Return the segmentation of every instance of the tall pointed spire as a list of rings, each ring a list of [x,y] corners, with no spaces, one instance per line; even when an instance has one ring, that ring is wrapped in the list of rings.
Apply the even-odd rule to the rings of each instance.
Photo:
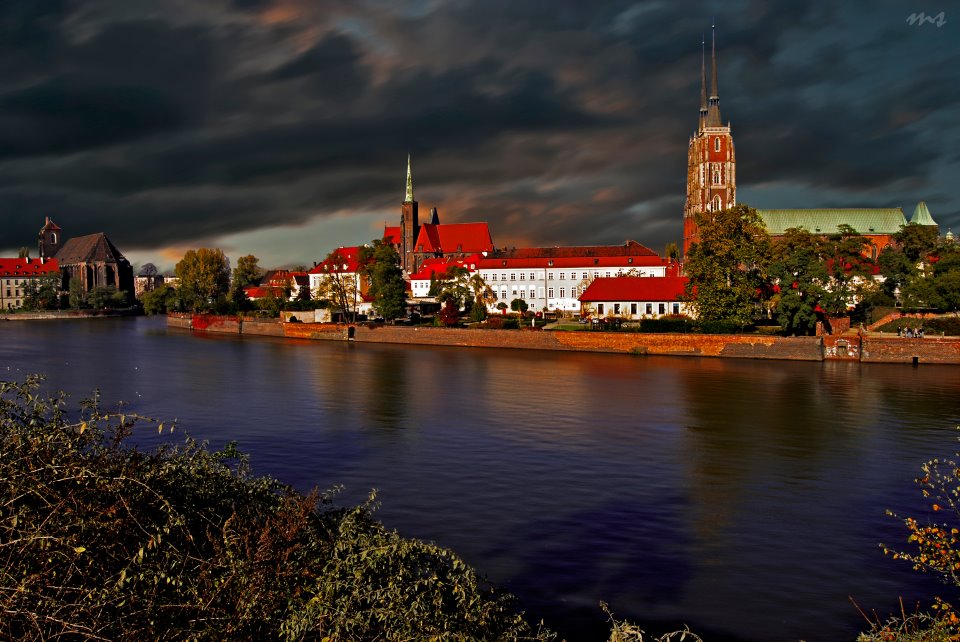
[[[406,203],[410,203],[414,202],[413,185],[412,179],[411,164],[411,158],[408,152],[407,174],[406,181],[406,194],[404,202]]]
[[[716,27],[713,23],[712,28],[712,65],[711,88],[709,100],[707,123],[707,127],[721,127],[722,123],[720,115],[717,74],[717,63],[715,41],[715,31]]]
[[[698,131],[702,131],[705,125],[708,107],[706,88],[705,57],[705,38],[702,33],[701,46],[701,99],[700,104],[699,127]]]

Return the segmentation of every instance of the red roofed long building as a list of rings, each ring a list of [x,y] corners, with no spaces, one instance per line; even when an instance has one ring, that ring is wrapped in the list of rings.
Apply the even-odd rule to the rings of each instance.
[[[671,314],[688,314],[687,304],[680,300],[688,281],[687,277],[671,276],[660,278],[623,276],[625,277],[598,278],[591,283],[579,298],[584,316],[613,317],[629,319],[656,318]]]
[[[56,259],[0,258],[0,308],[8,310],[22,307],[24,298],[29,287],[37,282],[39,278],[52,275],[59,276],[59,265]]]
[[[523,299],[532,311],[578,311],[580,306],[579,296],[593,280],[630,274],[638,276],[655,277],[678,276],[679,264],[672,260],[661,258],[657,253],[635,241],[629,240],[622,245],[606,246],[524,248],[491,253],[477,262],[477,268],[487,285],[491,287],[498,302],[510,303],[513,299]]]

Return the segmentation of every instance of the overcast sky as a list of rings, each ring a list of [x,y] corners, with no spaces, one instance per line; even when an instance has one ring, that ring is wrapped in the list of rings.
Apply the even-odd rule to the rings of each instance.
[[[436,206],[443,222],[488,221],[496,246],[640,242],[661,252],[668,241],[681,241],[687,143],[699,116],[700,41],[716,16],[721,116],[732,124],[737,156],[738,201],[757,207],[902,207],[909,218],[918,200],[925,199],[942,230],[960,231],[960,10],[955,3],[908,0],[874,1],[636,2],[561,0],[2,0],[0,9],[0,253],[9,256],[25,245],[35,249],[37,232],[48,215],[71,237],[103,230],[135,265],[149,261],[169,270],[187,248],[219,246],[233,259],[252,252],[264,267],[313,263],[337,246],[367,242],[399,220],[408,151],[412,154],[415,192],[423,218]],[[910,22],[908,16],[922,11],[933,20]]]

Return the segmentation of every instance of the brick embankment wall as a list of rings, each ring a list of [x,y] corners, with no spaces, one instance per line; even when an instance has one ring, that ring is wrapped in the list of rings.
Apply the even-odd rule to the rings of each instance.
[[[348,326],[336,324],[300,323],[288,323],[283,325],[284,336],[290,338],[321,340],[338,340],[343,341],[348,339]]]
[[[824,360],[851,361],[859,361],[862,348],[861,337],[857,334],[848,334],[843,336],[837,335],[828,335],[823,337]]]
[[[284,325],[275,319],[263,319],[241,318],[234,316],[227,316],[181,313],[168,313],[167,318],[168,327],[173,327],[192,330],[216,333],[245,334],[264,336],[284,336]]]
[[[4,314],[0,314],[0,319],[5,320],[41,320],[64,319],[99,318],[108,318],[136,316],[140,311],[132,307],[131,309],[109,310],[54,310],[16,313]]]
[[[928,337],[923,339],[899,337],[885,337],[865,336],[863,342],[861,361],[867,363],[912,363],[916,356],[918,364],[947,364],[960,365],[960,338],[954,337],[950,338]]]
[[[630,333],[581,331],[577,332],[506,330],[481,330],[425,327],[381,326],[356,326],[354,340],[358,342],[522,349],[663,355],[704,356],[743,358],[804,360],[817,361],[822,359],[822,344],[818,337],[793,338],[726,335],[640,334]],[[323,324],[285,324],[285,336],[295,338],[345,340],[349,331],[346,326]]]
[[[820,337],[781,337],[746,335],[647,334],[588,332],[553,332],[559,342],[574,350],[605,352],[623,352],[656,355],[725,357],[734,358],[774,359],[821,361],[823,357],[822,345]]]

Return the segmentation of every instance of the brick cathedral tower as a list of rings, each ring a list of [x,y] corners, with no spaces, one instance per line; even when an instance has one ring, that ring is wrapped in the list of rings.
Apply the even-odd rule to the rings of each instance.
[[[401,238],[400,256],[403,270],[406,275],[416,272],[415,249],[414,245],[418,237],[420,228],[418,218],[418,202],[414,199],[410,156],[408,153],[408,158],[405,199],[401,207],[401,222],[400,226]]]
[[[726,209],[736,204],[735,153],[730,124],[723,125],[720,114],[717,75],[717,64],[714,26],[712,26],[711,87],[709,99],[706,91],[705,42],[702,41],[701,72],[701,99],[698,130],[690,139],[688,149],[688,168],[686,201],[684,206],[683,251],[686,257],[692,244],[698,242],[699,236],[695,218],[697,213]]]

